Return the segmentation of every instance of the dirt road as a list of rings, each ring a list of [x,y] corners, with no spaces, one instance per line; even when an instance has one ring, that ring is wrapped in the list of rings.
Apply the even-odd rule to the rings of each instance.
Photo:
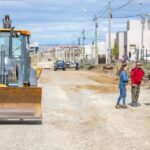
[[[55,72],[47,70],[42,73],[40,80],[40,84],[43,88],[43,125],[31,125],[33,124],[25,125],[0,125],[0,148],[6,150],[77,150],[149,150],[150,148],[150,89],[142,88],[140,99],[141,106],[137,108],[129,108],[125,110],[121,109],[117,110],[114,108],[118,94],[116,91],[117,87],[113,81],[104,85],[104,78],[100,81],[94,80],[93,77],[94,74],[90,72],[78,71],[80,72],[68,71],[65,72],[61,71]],[[130,102],[130,88],[129,88],[127,100]],[[107,90],[109,86],[114,90]],[[98,87],[101,90],[97,90]]]

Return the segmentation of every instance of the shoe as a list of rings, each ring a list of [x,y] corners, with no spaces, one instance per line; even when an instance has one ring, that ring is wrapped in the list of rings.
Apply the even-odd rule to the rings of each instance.
[[[127,107],[128,109],[127,105],[123,105],[122,108],[126,109]]]
[[[139,103],[137,103],[137,106],[141,106],[141,104]]]
[[[116,107],[116,109],[119,109],[120,107],[121,106],[117,104]]]
[[[132,107],[137,107],[138,105],[136,101],[133,101],[132,103]]]

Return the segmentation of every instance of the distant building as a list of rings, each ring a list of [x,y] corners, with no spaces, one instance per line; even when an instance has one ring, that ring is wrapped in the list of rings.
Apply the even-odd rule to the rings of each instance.
[[[87,44],[89,45],[85,45],[85,55],[87,55],[89,59],[95,59],[95,44],[91,45],[93,44]],[[105,55],[105,57],[107,53],[106,48],[106,43],[104,42],[99,42],[97,43],[98,51],[98,55]]]
[[[39,43],[37,42],[32,42],[29,47],[30,51],[38,52],[39,50]]]
[[[131,20],[127,22],[127,31],[123,32],[118,32],[117,35],[116,41],[119,47],[119,57],[120,59],[124,57],[125,58],[129,58],[131,60],[135,60],[139,59],[139,58],[147,53],[150,54],[150,29],[149,22],[147,21],[145,21],[143,40],[143,51],[141,51],[142,48],[141,43],[142,35],[141,37],[142,29],[142,25],[140,20]]]
[[[55,60],[63,60],[73,62],[79,61],[84,58],[81,57],[81,53],[82,54],[80,47],[77,45],[61,45],[57,46],[51,50],[52,55]]]
[[[84,46],[85,50],[85,55],[87,59],[91,60],[95,57],[94,53],[95,54],[94,52],[95,50],[92,44],[89,44]]]
[[[106,42],[98,42],[98,54],[101,55],[107,55],[106,44]]]

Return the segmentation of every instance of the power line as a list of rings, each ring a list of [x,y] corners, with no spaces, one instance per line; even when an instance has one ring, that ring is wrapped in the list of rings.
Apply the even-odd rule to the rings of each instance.
[[[84,39],[95,39],[95,37],[87,37]],[[99,35],[101,36],[97,36],[100,37],[105,37],[105,35]]]
[[[108,2],[106,6],[105,4],[104,11],[102,10],[98,11],[95,15],[97,15],[101,13],[103,14],[108,8]]]
[[[118,18],[119,19],[126,18],[139,17],[140,15],[139,13],[138,15],[126,16],[121,17],[119,16],[120,17],[114,16],[116,17],[112,16],[112,18]],[[104,19],[108,18],[110,17],[98,17]]]
[[[108,10],[108,6],[101,15],[98,16],[103,16]]]
[[[104,8],[104,10],[101,10],[97,12],[94,16],[93,21],[99,20],[98,19],[98,18],[104,15],[108,10],[108,4],[110,3],[107,3]]]
[[[133,0],[129,0],[128,2],[119,7],[116,8],[114,8],[112,10],[115,10],[118,11],[120,9],[124,8],[124,7],[128,6]],[[117,9],[117,10],[116,9]]]
[[[125,16],[119,17],[121,16],[117,17],[118,16],[112,18],[116,18],[120,19],[125,18],[129,18],[140,17],[142,15],[138,14],[136,15],[129,16]]]
[[[103,16],[105,14],[109,7],[107,6],[109,6],[109,2],[105,5],[104,10],[105,11],[101,10],[99,11],[93,16],[97,15],[96,16],[101,13],[100,17],[101,16]],[[111,0],[112,3],[114,0]]]
[[[108,10],[109,7],[108,6],[109,3],[105,6],[106,8],[104,9],[104,11],[100,11],[95,14],[97,16],[97,20],[98,18],[103,18],[103,16]],[[112,12],[114,10],[114,12],[119,11],[121,9],[127,6],[133,1],[135,0],[129,0],[128,2],[119,7],[116,8],[112,8]],[[100,15],[97,14],[101,13]],[[101,12],[102,12],[102,13]],[[105,17],[104,18],[105,18]]]

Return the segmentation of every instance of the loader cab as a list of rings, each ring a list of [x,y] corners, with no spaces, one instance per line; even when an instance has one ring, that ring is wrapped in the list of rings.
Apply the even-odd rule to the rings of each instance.
[[[1,28],[0,33],[0,51],[5,51],[5,56],[11,57],[17,60],[23,60],[20,58],[22,58],[25,52],[27,52],[27,51],[29,47],[28,44],[29,46],[29,34],[22,34],[22,32],[20,31],[13,31],[12,39],[11,48],[12,49],[10,53],[10,30],[5,30],[7,29],[2,30]]]
[[[22,84],[28,84],[29,82],[30,66],[29,49],[29,42],[30,32],[28,31],[23,30],[7,29],[0,29],[0,55],[2,51],[3,52],[6,54],[4,54],[5,60],[5,68],[9,70],[12,70],[9,68],[12,68],[14,64],[15,65],[20,66],[20,67],[22,71],[22,75],[21,75],[23,79],[22,78],[23,82]]]

